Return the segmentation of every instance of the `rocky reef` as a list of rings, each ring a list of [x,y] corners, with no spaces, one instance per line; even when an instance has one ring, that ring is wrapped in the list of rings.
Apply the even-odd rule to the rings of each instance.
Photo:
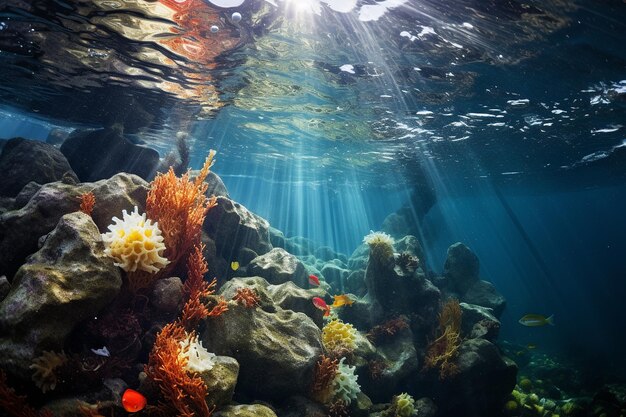
[[[480,280],[477,256],[461,242],[451,246],[441,275],[427,269],[422,247],[416,236],[372,232],[350,257],[301,237],[288,237],[232,198],[217,175],[210,172],[212,153],[196,175],[158,173],[152,182],[101,161],[96,165],[75,162],[71,146],[81,149],[86,136],[66,140],[62,152],[49,151],[56,164],[48,171],[12,169],[11,184],[0,189],[0,409],[10,416],[123,416],[129,409],[124,399],[129,387],[147,399],[138,415],[256,416],[305,417],[332,416],[379,417],[502,416],[515,391],[517,367],[496,345],[505,300],[490,283]],[[8,142],[0,156],[0,164],[35,166],[42,144],[20,139]],[[156,163],[152,155],[138,174],[150,179]],[[133,216],[121,216],[124,210],[135,215],[135,225],[119,226]],[[315,275],[321,283],[310,282],[308,276]]]

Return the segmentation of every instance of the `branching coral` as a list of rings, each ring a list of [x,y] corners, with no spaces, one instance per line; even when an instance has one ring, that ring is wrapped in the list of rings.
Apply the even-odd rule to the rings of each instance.
[[[175,322],[166,325],[157,336],[154,346],[149,356],[149,361],[145,368],[145,372],[150,379],[158,384],[163,400],[159,405],[160,411],[165,415],[175,415],[183,417],[210,417],[212,413],[205,400],[207,388],[201,377],[194,373],[187,370],[188,360],[188,353],[184,350],[189,347],[183,343],[190,337],[179,322]]]
[[[405,315],[401,315],[385,322],[372,328],[366,335],[369,340],[374,343],[379,343],[385,339],[395,335],[402,330],[409,327],[408,319]]]
[[[55,370],[67,362],[67,357],[64,352],[58,353],[51,351],[44,351],[41,356],[35,358],[29,368],[35,370],[31,378],[44,394],[55,389],[58,381]]]
[[[201,244],[195,247],[188,260],[187,265],[188,273],[187,278],[184,284],[184,292],[186,296],[186,302],[183,309],[180,321],[185,328],[190,330],[195,329],[201,320],[213,316],[218,316],[227,310],[227,304],[225,300],[220,297],[216,305],[209,309],[205,303],[205,299],[214,293],[216,284],[215,278],[209,283],[204,280],[204,275],[208,270],[208,266],[204,257],[203,252],[204,246]]]
[[[462,311],[460,306],[458,300],[450,299],[443,307],[439,317],[439,328],[440,336],[429,344],[425,359],[425,363],[424,367],[428,369],[438,367],[440,379],[445,379],[454,375],[458,372],[458,368],[455,362],[461,342],[461,325]]]
[[[259,306],[260,300],[258,293],[253,289],[245,287],[240,287],[242,288],[237,288],[235,295],[233,296],[233,300],[240,304],[244,305],[247,308],[253,308]]]
[[[208,186],[204,181],[213,163],[215,151],[211,150],[198,176],[191,182],[188,172],[178,178],[172,168],[165,174],[158,174],[151,184],[146,203],[146,211],[149,218],[158,222],[164,236],[166,248],[165,255],[171,262],[166,271],[171,271],[186,256],[190,249],[200,243],[201,228],[207,213],[216,203],[216,197],[207,198],[205,194]]]
[[[313,382],[311,386],[311,397],[322,403],[326,403],[333,397],[333,387],[332,383],[338,371],[338,359],[332,359],[324,355],[322,355],[316,364],[314,374]]]
[[[80,199],[81,200],[80,207],[80,211],[81,211],[90,216],[93,210],[96,201],[93,192],[87,192],[89,193],[85,193],[81,194]]]
[[[8,386],[7,377],[3,370],[0,369],[0,411],[5,411],[7,416],[16,417],[53,417],[53,414],[46,409],[38,411],[28,405],[26,401],[26,397],[18,395],[13,389]]]
[[[187,299],[180,319],[173,323],[167,324],[157,336],[147,364],[144,369],[148,377],[158,385],[163,399],[158,408],[163,415],[175,415],[183,417],[209,417],[212,413],[205,400],[207,388],[201,377],[196,372],[199,366],[195,359],[211,361],[212,357],[198,341],[195,328],[201,320],[211,316],[217,316],[227,310],[226,303],[222,298],[210,311],[203,300],[213,293],[216,282],[207,283],[203,278],[208,269],[203,253],[202,245],[197,245],[194,249],[187,261],[188,276],[184,286],[184,291]],[[196,356],[191,360],[192,355]]]
[[[355,349],[356,329],[351,324],[343,322],[337,319],[329,321],[323,328],[322,333],[322,342],[325,349],[330,353],[341,351],[346,351],[350,352]]]

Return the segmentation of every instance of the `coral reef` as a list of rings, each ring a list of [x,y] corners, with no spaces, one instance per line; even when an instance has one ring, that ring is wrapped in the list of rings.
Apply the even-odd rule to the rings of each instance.
[[[358,382],[358,377],[355,373],[356,367],[345,364],[345,358],[341,358],[338,364],[336,375],[332,382],[333,392],[333,396],[335,400],[343,400],[347,405],[357,398],[357,394],[361,392]]]
[[[415,401],[413,397],[406,393],[402,393],[393,397],[390,407],[381,414],[381,417],[409,417],[414,416],[417,412],[415,405]]]
[[[439,368],[439,379],[444,379],[454,376],[458,371],[458,367],[455,360],[458,355],[459,348],[461,341],[461,322],[462,312],[458,300],[452,299],[445,303],[439,316],[439,336],[429,344],[424,365],[425,368]]]
[[[390,319],[379,325],[373,327],[366,335],[368,339],[374,343],[379,343],[383,341],[383,340],[387,340],[401,331],[409,328],[409,321],[407,317],[403,315]]]

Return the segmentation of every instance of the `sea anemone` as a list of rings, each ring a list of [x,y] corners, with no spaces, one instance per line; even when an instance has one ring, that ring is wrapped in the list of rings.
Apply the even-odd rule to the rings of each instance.
[[[393,256],[393,250],[394,240],[389,234],[382,232],[378,232],[370,231],[370,233],[364,237],[363,242],[369,245],[371,255],[372,255],[380,259],[387,259]]]
[[[109,231],[101,235],[105,244],[105,253],[116,260],[115,264],[128,272],[143,271],[150,273],[156,273],[170,262],[162,256],[165,249],[162,235],[157,223],[147,219],[145,213],[140,215],[135,205],[134,211],[129,214],[123,209],[123,220],[113,216],[113,224],[108,227]]]
[[[54,390],[58,382],[55,370],[67,362],[67,357],[64,352],[58,353],[51,351],[43,351],[42,355],[34,359],[29,368],[35,370],[31,378],[43,393]]]

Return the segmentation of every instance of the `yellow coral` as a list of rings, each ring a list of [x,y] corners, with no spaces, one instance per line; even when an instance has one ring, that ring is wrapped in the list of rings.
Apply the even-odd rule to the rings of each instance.
[[[168,264],[168,260],[162,256],[165,249],[164,240],[157,223],[147,219],[145,213],[140,215],[136,206],[130,215],[123,209],[123,219],[113,218],[114,223],[108,227],[109,231],[101,235],[105,244],[105,253],[116,260],[116,265],[128,272],[143,271],[150,273],[155,273]]]
[[[322,341],[326,350],[330,352],[335,352],[343,350],[353,351],[355,347],[356,329],[351,324],[343,322],[337,319],[327,322],[322,331]]]
[[[33,364],[28,367],[34,371],[32,378],[36,385],[41,389],[43,393],[54,390],[56,388],[57,380],[56,374],[54,373],[55,369],[62,365],[67,361],[67,357],[64,352],[58,353],[51,351],[44,351],[42,355],[34,359]]]

